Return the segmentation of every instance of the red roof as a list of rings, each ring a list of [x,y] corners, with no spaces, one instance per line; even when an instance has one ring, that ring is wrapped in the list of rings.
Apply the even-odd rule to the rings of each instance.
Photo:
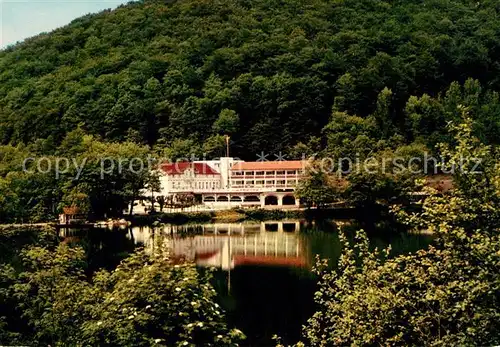
[[[203,163],[181,162],[176,162],[174,163],[166,163],[161,165],[160,168],[163,172],[169,175],[177,175],[182,174],[188,169],[194,169],[195,174],[200,175],[218,175],[220,174],[207,164]]]
[[[199,259],[204,260],[209,259],[217,255],[220,251],[216,250],[217,251],[208,252],[204,252],[198,253],[197,251],[196,255],[196,259]]]

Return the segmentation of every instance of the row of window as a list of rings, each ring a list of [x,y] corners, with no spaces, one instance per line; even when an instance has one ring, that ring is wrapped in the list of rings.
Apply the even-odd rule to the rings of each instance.
[[[220,182],[213,182],[215,181],[209,182],[194,182],[188,183],[180,181],[178,182],[173,181],[172,184],[172,189],[212,189],[219,188],[220,186]]]
[[[297,171],[295,170],[291,170],[287,171],[236,171],[232,172],[233,175],[238,176],[263,176],[286,175],[297,175]]]
[[[233,180],[232,183],[233,186],[264,186],[264,184],[267,186],[282,185],[295,186],[296,182],[295,180],[288,181],[284,180],[258,180],[254,181],[254,180],[249,181],[237,180]]]

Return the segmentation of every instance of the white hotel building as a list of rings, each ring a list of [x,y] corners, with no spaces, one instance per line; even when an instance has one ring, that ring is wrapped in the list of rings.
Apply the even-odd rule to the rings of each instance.
[[[294,192],[300,179],[304,175],[305,161],[280,161],[246,162],[230,157],[224,157],[217,160],[169,163],[160,165],[160,173],[161,191],[156,194],[166,196],[189,194],[201,196],[203,204],[214,207],[227,206],[231,207],[242,206],[299,206],[299,201],[295,198]]]

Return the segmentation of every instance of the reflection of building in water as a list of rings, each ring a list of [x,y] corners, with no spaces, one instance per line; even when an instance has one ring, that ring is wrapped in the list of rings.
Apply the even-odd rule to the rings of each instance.
[[[59,229],[58,230],[58,236],[62,239],[61,243],[66,244],[68,244],[77,243],[81,241],[81,229],[67,228],[61,228]]]
[[[266,222],[251,224],[244,223],[240,224],[213,224],[190,226],[180,226],[170,225],[155,229],[143,228],[132,228],[132,234],[135,242],[144,245],[146,251],[151,252],[157,247],[161,247],[163,238],[168,237],[171,257],[178,259],[186,259],[194,261],[200,266],[210,266],[228,269],[241,265],[266,265],[303,267],[307,265],[308,256],[304,238],[299,233],[300,225],[298,221],[283,222]],[[191,236],[181,236],[186,234]]]

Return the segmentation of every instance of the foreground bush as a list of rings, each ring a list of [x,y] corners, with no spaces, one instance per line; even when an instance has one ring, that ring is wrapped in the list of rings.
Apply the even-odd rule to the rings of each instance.
[[[307,344],[312,346],[381,345],[399,346],[404,345],[433,346],[496,345],[500,342],[500,270],[500,242],[498,237],[483,238],[475,237],[463,243],[461,247],[438,249],[434,247],[413,254],[400,256],[382,263],[377,254],[369,252],[367,236],[361,231],[356,238],[357,247],[353,249],[343,236],[345,248],[340,260],[338,271],[327,270],[324,262],[316,269],[321,278],[315,300],[319,309],[308,322],[304,335]]]
[[[10,315],[0,319],[0,340],[2,344],[109,346],[148,346],[153,345],[176,346],[233,346],[245,336],[239,331],[230,329],[226,326],[223,313],[214,299],[216,294],[205,275],[200,275],[193,264],[174,265],[163,253],[149,256],[139,252],[124,261],[113,272],[103,271],[96,273],[90,281],[84,276],[85,257],[82,249],[59,245],[55,251],[33,246],[22,253],[25,268],[23,272],[17,273],[8,264],[2,267],[0,277],[0,303],[10,309]]]
[[[409,215],[401,211],[397,212],[407,224],[421,230],[428,230],[436,235],[436,243],[428,249],[388,259],[389,249],[382,252],[369,252],[367,236],[362,232],[357,233],[355,247],[351,246],[342,235],[345,248],[335,271],[327,270],[325,261],[320,261],[316,270],[320,276],[319,289],[314,297],[319,308],[304,328],[303,341],[310,346],[382,345],[387,346],[492,346],[500,344],[500,169],[497,149],[483,145],[471,135],[471,121],[465,116],[467,111],[463,110],[465,122],[454,129],[456,133],[456,148],[452,150],[443,146],[440,151],[447,160],[446,166],[461,165],[454,178],[455,188],[451,194],[443,196],[429,190],[430,196],[423,203],[421,212]],[[480,165],[475,167],[479,159]]]

